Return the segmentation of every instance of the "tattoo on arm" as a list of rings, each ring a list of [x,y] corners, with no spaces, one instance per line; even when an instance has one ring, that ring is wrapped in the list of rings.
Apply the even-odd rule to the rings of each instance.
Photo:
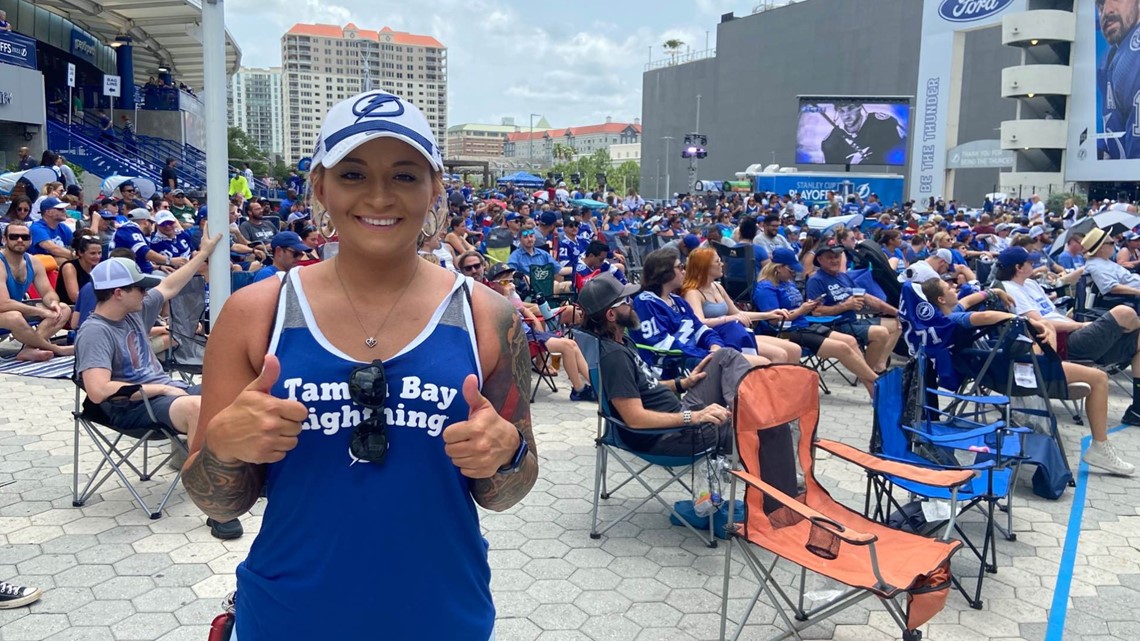
[[[230,464],[219,460],[204,446],[184,469],[182,477],[183,484],[194,503],[209,516],[219,521],[229,521],[246,513],[259,497],[264,478],[264,467],[241,462]]]
[[[498,474],[488,479],[476,479],[473,484],[473,496],[478,504],[489,510],[502,511],[518,503],[532,488],[537,478],[538,470],[537,448],[533,433],[527,392],[530,388],[531,372],[530,353],[524,331],[513,308],[505,305],[500,311],[498,334],[500,338],[500,357],[494,368],[485,381],[482,392],[502,417],[516,426],[527,440],[529,449],[526,457],[517,471],[509,474]]]

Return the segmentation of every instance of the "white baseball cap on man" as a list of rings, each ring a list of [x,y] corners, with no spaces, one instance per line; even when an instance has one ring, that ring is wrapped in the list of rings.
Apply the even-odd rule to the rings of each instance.
[[[140,286],[144,288],[150,288],[159,284],[161,279],[152,275],[142,273],[138,266],[134,261],[124,258],[112,258],[99,262],[91,271],[91,276],[93,288],[100,291],[132,286]]]
[[[320,163],[327,168],[334,166],[353,150],[369,140],[386,137],[399,139],[417,149],[427,159],[434,170],[443,172],[443,163],[440,150],[427,120],[416,106],[388,92],[375,90],[359,94],[336,104],[326,113],[312,158],[314,164]]]
[[[164,210],[157,213],[154,219],[156,224],[160,225],[168,223],[178,223],[177,219],[171,211]]]

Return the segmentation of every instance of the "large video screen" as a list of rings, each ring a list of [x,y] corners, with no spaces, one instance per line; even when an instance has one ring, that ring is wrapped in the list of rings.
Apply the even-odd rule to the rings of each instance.
[[[908,101],[872,99],[808,98],[803,96],[800,100],[797,134],[796,163],[801,164],[857,165],[901,165],[905,163],[908,144],[908,125],[910,121],[910,105]]]

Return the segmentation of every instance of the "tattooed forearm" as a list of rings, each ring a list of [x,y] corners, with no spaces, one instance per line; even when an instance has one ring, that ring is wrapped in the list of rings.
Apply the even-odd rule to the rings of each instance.
[[[220,461],[204,446],[187,464],[183,471],[182,482],[192,500],[207,515],[220,521],[228,521],[247,513],[259,496],[263,480],[263,467],[241,462],[231,464]]]
[[[482,392],[502,417],[516,426],[527,440],[529,448],[527,456],[517,471],[509,474],[497,474],[492,478],[475,480],[473,484],[473,495],[477,503],[486,509],[502,511],[518,503],[532,488],[537,478],[538,470],[537,450],[532,427],[527,392],[530,388],[531,372],[530,354],[524,331],[513,308],[508,304],[502,308],[498,333],[500,337],[500,357],[494,368],[485,381]]]

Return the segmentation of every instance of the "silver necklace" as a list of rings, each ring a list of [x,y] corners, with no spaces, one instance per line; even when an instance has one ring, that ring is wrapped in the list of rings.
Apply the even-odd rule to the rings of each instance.
[[[423,261],[417,257],[417,264],[412,275],[401,291],[396,301],[390,308],[383,321],[374,333],[369,335],[353,302],[347,291],[339,272],[339,260],[334,262],[334,270],[338,276],[338,281],[359,325],[366,336],[364,343],[370,349],[375,348],[378,343],[376,337],[385,326],[392,313],[398,306],[404,295],[418,272],[419,264]]]

